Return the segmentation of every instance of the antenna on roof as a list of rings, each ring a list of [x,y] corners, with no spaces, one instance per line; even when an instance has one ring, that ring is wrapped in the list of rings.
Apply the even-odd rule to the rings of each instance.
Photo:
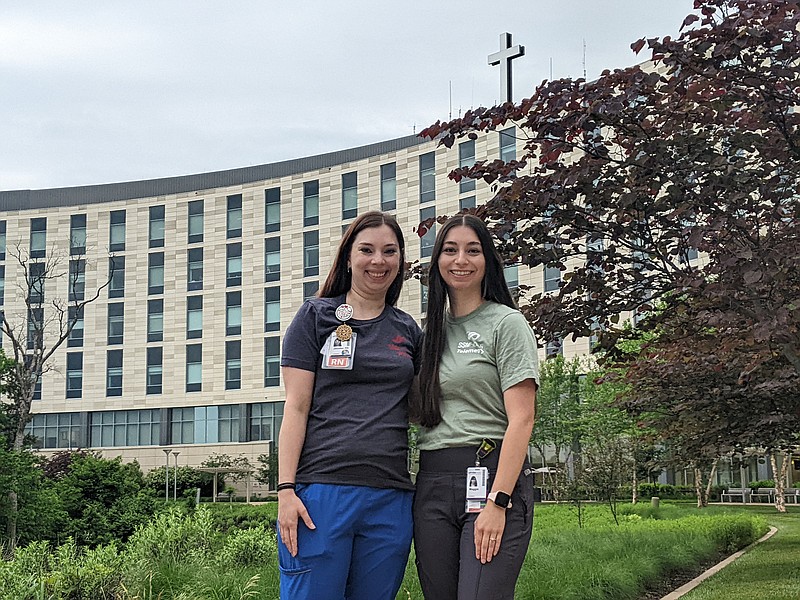
[[[587,76],[586,69],[586,46],[585,37],[583,40],[583,76],[584,80],[585,80]]]

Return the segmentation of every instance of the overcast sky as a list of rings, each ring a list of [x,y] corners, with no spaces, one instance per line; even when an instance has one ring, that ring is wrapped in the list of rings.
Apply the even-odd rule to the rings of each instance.
[[[156,178],[256,165],[344,149],[403,136],[472,107],[493,105],[500,100],[500,68],[487,66],[487,56],[499,49],[499,35],[512,32],[514,44],[525,45],[526,55],[514,61],[514,97],[527,97],[543,79],[580,76],[597,77],[604,68],[626,67],[650,56],[634,56],[629,45],[640,37],[676,35],[684,16],[691,12],[692,0],[406,0],[395,2],[376,0],[209,1],[131,0],[23,2],[0,0],[0,190],[46,188]]]

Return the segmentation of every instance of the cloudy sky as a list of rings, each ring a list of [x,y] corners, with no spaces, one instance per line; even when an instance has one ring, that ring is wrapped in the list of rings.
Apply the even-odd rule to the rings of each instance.
[[[511,32],[515,44],[525,45],[526,55],[514,61],[514,99],[528,96],[537,84],[550,77],[597,77],[604,68],[625,67],[638,61],[629,44],[641,37],[675,35],[693,0],[405,0],[397,3],[377,0],[229,0],[46,1],[26,2],[0,0],[0,190],[34,189],[157,178],[268,163],[343,149],[411,134],[436,121],[472,107],[493,105],[500,100],[500,70],[487,65],[487,55],[498,50],[500,33]]]

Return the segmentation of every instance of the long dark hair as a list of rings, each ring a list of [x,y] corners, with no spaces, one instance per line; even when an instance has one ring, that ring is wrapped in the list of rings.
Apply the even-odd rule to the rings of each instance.
[[[434,427],[441,422],[441,407],[442,397],[439,376],[440,361],[446,343],[444,326],[447,289],[438,267],[438,262],[447,234],[452,228],[462,226],[470,227],[476,234],[480,242],[485,260],[485,272],[481,287],[483,299],[515,308],[517,308],[505,281],[502,258],[495,247],[490,233],[485,223],[475,215],[459,215],[449,219],[438,232],[433,248],[428,276],[428,306],[420,374],[420,392],[417,406],[411,406],[412,417],[425,427]]]
[[[400,253],[400,267],[397,275],[387,291],[385,301],[389,305],[394,306],[399,298],[405,277],[405,245],[402,230],[393,215],[377,211],[369,211],[360,215],[353,221],[345,232],[340,242],[333,264],[323,285],[317,293],[317,297],[326,298],[336,297],[345,294],[350,290],[352,281],[351,273],[348,267],[348,261],[356,236],[365,229],[387,225],[391,228],[397,237]]]

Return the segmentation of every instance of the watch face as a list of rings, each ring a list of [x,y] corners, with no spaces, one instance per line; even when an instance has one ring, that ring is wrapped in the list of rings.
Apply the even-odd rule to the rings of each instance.
[[[499,507],[503,508],[507,508],[509,504],[510,500],[510,496],[503,492],[497,492],[493,502]]]

